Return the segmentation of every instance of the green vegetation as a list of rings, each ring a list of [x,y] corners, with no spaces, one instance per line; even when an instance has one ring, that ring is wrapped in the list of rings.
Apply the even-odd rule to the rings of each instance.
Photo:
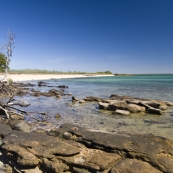
[[[5,72],[6,66],[6,58],[4,54],[0,53],[0,72]]]
[[[8,82],[11,86],[13,82],[13,79],[9,78],[8,81]]]
[[[111,74],[113,73],[109,71],[101,72],[93,72],[95,73],[91,72],[87,72],[73,71],[64,72],[60,71],[54,71],[56,70],[51,71],[47,70],[33,69],[27,69],[15,70],[13,69],[8,72],[11,74],[81,74],[85,75],[90,74],[90,75],[94,74],[92,75],[97,74],[104,74],[106,75]]]
[[[112,75],[116,76],[133,76],[135,74],[122,74],[121,74],[116,73]]]
[[[112,74],[112,72],[108,71],[104,71],[106,72],[97,72],[97,74]]]

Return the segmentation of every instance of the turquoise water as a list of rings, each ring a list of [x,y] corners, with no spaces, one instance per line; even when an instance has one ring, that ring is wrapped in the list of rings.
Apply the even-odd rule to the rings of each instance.
[[[111,133],[123,132],[148,134],[149,133],[169,138],[173,140],[173,108],[170,108],[167,113],[160,115],[138,114],[132,114],[128,116],[116,115],[109,111],[99,110],[97,102],[87,102],[84,104],[79,104],[77,101],[74,105],[72,102],[71,96],[66,95],[59,99],[53,97],[49,98],[45,97],[32,97],[28,95],[23,97],[23,99],[32,104],[25,110],[32,111],[49,112],[49,116],[45,119],[49,122],[47,123],[43,122],[38,123],[30,117],[26,116],[27,121],[33,124],[33,128],[44,128],[49,130],[53,127],[58,127],[64,123],[72,123],[80,125],[88,128],[93,130],[104,131]],[[49,86],[55,86],[51,88],[47,87],[36,88],[42,91],[47,91],[53,88],[56,89],[58,85],[65,85],[69,88],[65,90],[65,93],[71,93],[79,99],[83,99],[88,96],[95,96],[105,98],[109,98],[113,94],[122,95],[126,95],[136,97],[152,99],[158,99],[168,101],[173,101],[173,75],[140,75],[136,76],[128,76],[99,77],[79,78],[73,79],[54,79],[46,81]],[[41,120],[45,118],[39,115],[34,114],[34,116]],[[61,119],[56,119],[55,116],[57,113],[61,115]]]
[[[64,84],[69,86],[69,90],[75,94],[79,95],[80,97],[80,92],[82,92],[85,96],[92,95],[100,97],[109,97],[111,94],[126,95],[137,97],[153,99],[157,99],[173,101],[173,75],[159,75],[161,76],[153,75],[155,76],[147,75],[148,76],[143,75],[141,76],[126,76],[122,77],[118,76],[112,77],[96,77],[86,78],[66,79],[58,80],[59,84]]]

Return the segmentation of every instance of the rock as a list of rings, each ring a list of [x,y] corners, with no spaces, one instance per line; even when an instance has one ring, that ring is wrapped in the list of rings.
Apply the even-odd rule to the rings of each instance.
[[[99,109],[102,109],[107,110],[107,109],[109,105],[109,103],[104,103],[100,102],[98,103],[99,105]]]
[[[123,101],[128,99],[132,99],[131,98],[130,96],[125,96],[113,95],[113,93],[110,97],[111,100],[116,100]]]
[[[0,161],[0,173],[13,173],[13,171],[11,167],[12,166],[7,165],[9,164],[4,164],[4,163]]]
[[[156,108],[156,109],[160,107],[160,104],[156,102],[154,102],[150,101],[152,102],[147,102],[147,104],[151,107]]]
[[[59,95],[56,95],[57,98],[61,98],[61,95],[57,94]]]
[[[88,101],[94,101],[101,102],[105,100],[105,99],[92,96],[88,96],[90,97],[87,97],[83,100]]]
[[[128,99],[125,101],[129,104],[139,104],[140,101],[136,99]]]
[[[81,104],[85,103],[85,100],[79,100],[80,105]]]
[[[24,169],[20,170],[23,172],[21,173],[42,173],[42,172],[38,167],[38,165],[36,168],[30,169]]]
[[[110,173],[121,173],[119,172],[126,173],[162,173],[162,171],[158,170],[148,163],[140,160],[134,159],[124,159],[122,160],[116,164],[114,166],[111,170]]]
[[[12,131],[12,132],[3,139],[3,149],[10,152],[11,150],[8,149],[8,146],[10,146],[10,148],[13,146],[17,148],[12,148],[17,154],[20,148],[24,149],[38,157],[44,157],[50,159],[51,159],[58,155],[66,157],[73,156],[79,153],[80,152],[80,148],[69,143],[68,141],[68,143],[57,137],[49,136],[47,134],[41,133],[33,133],[35,132],[27,133],[15,130]],[[5,152],[6,155],[8,155],[8,152]]]
[[[11,144],[5,144],[7,145],[3,145],[2,148],[3,154],[4,154],[8,157],[12,159],[17,161],[17,163],[23,166],[31,167],[36,166],[38,165],[39,161],[35,155],[34,157],[34,155],[23,148],[17,145]]]
[[[57,128],[53,128],[49,131],[47,131],[47,134],[50,136],[55,136],[55,137],[60,135],[59,129]]]
[[[162,114],[162,111],[159,109],[152,108],[150,107],[147,111],[147,113],[151,114],[155,114],[160,115]]]
[[[12,131],[11,127],[5,124],[1,123],[0,124],[0,137],[4,138],[6,136]]]
[[[58,88],[68,88],[68,86],[63,85],[59,85]]]
[[[56,114],[55,117],[56,119],[60,119],[61,117],[61,115],[60,114]]]
[[[44,169],[46,172],[55,173],[61,173],[66,171],[70,168],[68,166],[61,161],[56,159],[52,161],[47,160],[49,159],[43,158],[42,161],[43,166],[44,164]]]
[[[48,96],[55,96],[59,95],[59,94],[58,90],[52,89],[48,91]]]
[[[173,102],[165,101],[164,103],[168,106],[173,106]]]
[[[74,96],[72,96],[72,101],[78,101],[78,99]]]
[[[64,138],[69,139],[73,137],[74,136],[70,133],[69,132],[65,132],[63,135]]]
[[[67,95],[72,95],[72,93],[68,93]]]
[[[115,110],[115,113],[123,115],[129,115],[131,113],[129,111],[123,110]]]
[[[21,131],[26,132],[28,132],[28,134],[31,130],[31,128],[29,124],[23,120],[9,120],[8,123],[12,128],[12,129]]]
[[[168,108],[167,105],[160,105],[158,109],[165,110]]]
[[[142,107],[138,105],[132,104],[128,104],[127,108],[131,113],[144,112],[145,112],[146,108],[145,110],[145,107]]]
[[[127,110],[127,103],[124,101],[119,101],[117,102],[113,102],[108,105],[108,110],[110,110],[114,111],[118,109],[123,110]]]
[[[89,131],[78,126],[78,130],[76,131],[72,130],[73,125],[67,124],[65,124],[60,127],[62,134],[64,130],[70,132],[68,133],[72,133],[77,136],[74,140],[81,143],[90,148],[93,148],[108,152],[109,153],[118,153],[120,152],[122,157],[129,159],[129,158],[134,159],[138,158],[138,160],[135,160],[131,162],[127,161],[127,162],[132,163],[132,167],[128,164],[127,165],[123,164],[124,165],[123,167],[127,169],[133,170],[134,166],[133,165],[139,165],[140,169],[144,167],[144,170],[151,170],[155,171],[155,169],[158,171],[164,172],[168,172],[173,173],[173,141],[164,138],[144,135],[128,134],[113,134],[97,132],[93,133],[92,131]],[[116,164],[120,163],[120,161],[114,164],[116,168]],[[91,169],[98,169],[98,167],[94,167]],[[151,165],[155,165],[153,169]],[[120,159],[122,162],[123,163],[122,159]],[[136,170],[139,172],[139,169]],[[147,165],[145,161],[147,161]],[[140,162],[137,161],[140,160]]]
[[[12,113],[11,112],[10,117],[11,119],[22,120],[24,120],[24,116],[18,114]]]
[[[40,81],[39,83],[38,81],[38,85],[39,87],[43,86],[47,86],[46,82],[44,82]]]

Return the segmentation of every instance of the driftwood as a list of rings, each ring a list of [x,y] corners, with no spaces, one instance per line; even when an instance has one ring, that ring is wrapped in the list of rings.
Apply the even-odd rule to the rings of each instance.
[[[24,117],[25,115],[29,116],[37,121],[42,121],[31,115],[34,114],[39,114],[48,117],[48,113],[44,112],[28,112],[14,106],[26,107],[30,105],[30,104],[23,101],[21,101],[14,99],[14,96],[22,89],[18,86],[22,86],[20,85],[15,86],[11,85],[11,86],[7,84],[3,83],[0,82],[0,96],[2,96],[9,97],[9,98],[5,103],[1,101],[0,104],[0,114],[4,116],[8,119],[11,118],[10,114],[15,114]],[[45,121],[45,118],[44,119]]]

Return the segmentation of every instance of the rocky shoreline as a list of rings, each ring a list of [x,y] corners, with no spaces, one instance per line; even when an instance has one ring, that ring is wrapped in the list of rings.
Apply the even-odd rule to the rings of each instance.
[[[65,123],[58,128],[54,128],[49,131],[38,129],[31,131],[30,124],[24,121],[21,113],[28,114],[24,111],[16,114],[9,111],[9,118],[3,116],[7,113],[2,111],[1,109],[0,132],[0,172],[17,173],[63,173],[61,172],[71,173],[144,173],[148,172],[153,173],[173,173],[173,141],[168,139],[150,134],[146,135],[138,134],[133,134],[126,132],[109,133],[91,130],[74,124]],[[106,99],[92,96],[79,100],[74,96],[72,96],[72,102],[78,102],[82,104],[93,101],[98,103],[100,109],[111,111],[116,114],[120,114],[124,115],[144,113],[158,114],[160,115],[168,110],[173,106],[173,103],[159,100],[152,100],[123,96],[111,95],[111,97]],[[24,95],[29,94],[34,97],[44,96],[45,97],[55,97],[60,98],[65,95],[71,95],[71,93],[66,93],[65,90],[68,86],[56,86],[60,89],[51,89],[47,92],[41,92],[33,89],[31,84],[17,84],[13,86],[2,85],[0,95]],[[38,87],[52,87],[43,82],[39,82]],[[13,101],[13,105],[16,104],[26,106],[26,104]],[[3,108],[9,104],[1,104]]]
[[[173,173],[173,141],[164,138],[151,135],[140,135],[124,133],[110,134],[111,133],[95,132],[91,131],[73,124],[63,124],[60,128],[54,129],[48,132],[43,130],[37,130],[29,133],[17,130],[14,130],[9,126],[1,122],[0,125],[1,145],[0,149],[2,154],[1,155],[0,170],[9,173],[15,172],[30,173],[60,173],[64,172],[68,173],[72,172],[79,173],[122,173],[120,172],[127,173],[131,172],[134,173],[146,172],[155,173]]]

